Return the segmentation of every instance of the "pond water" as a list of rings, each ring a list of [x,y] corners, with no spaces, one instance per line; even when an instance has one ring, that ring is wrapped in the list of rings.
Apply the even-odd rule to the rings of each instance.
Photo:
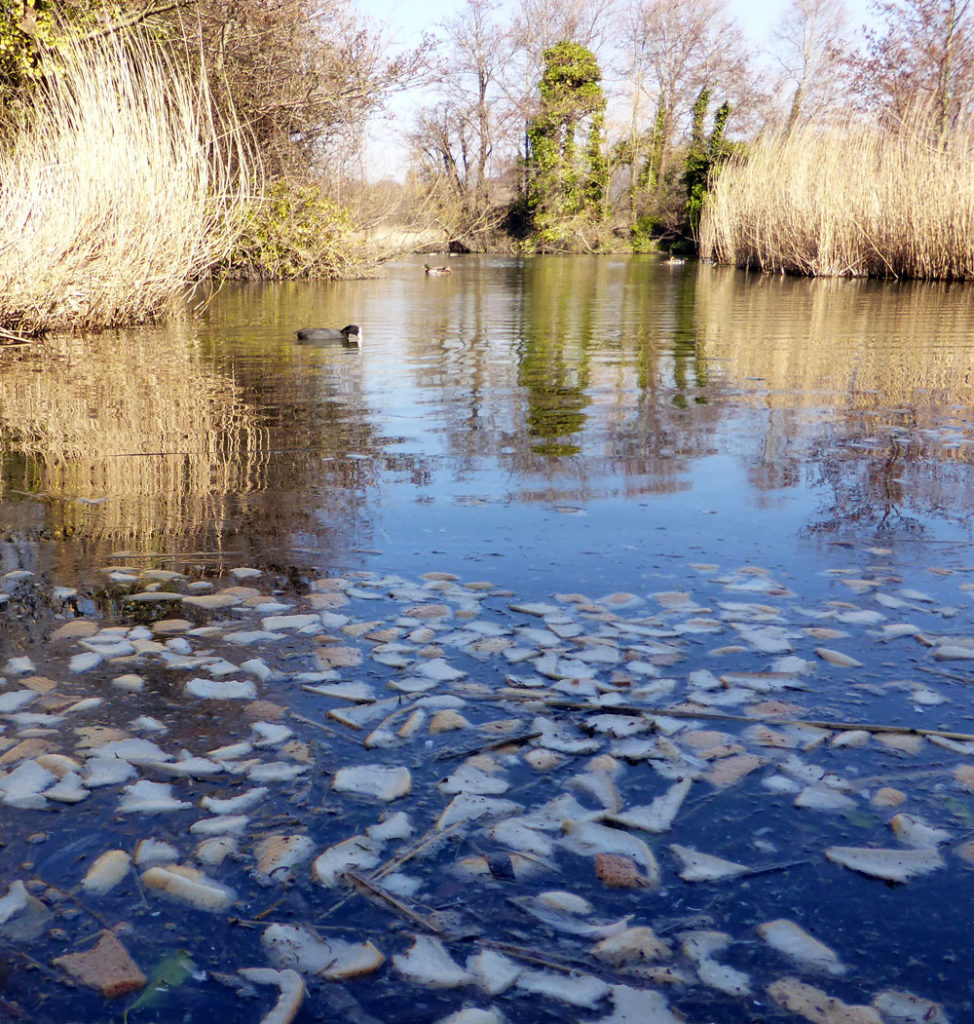
[[[694,550],[725,563],[758,557],[803,573],[821,569],[831,543],[881,540],[923,565],[946,543],[970,541],[968,474],[972,448],[972,300],[968,290],[938,286],[761,278],[692,263],[671,268],[649,258],[556,258],[530,261],[472,257],[454,261],[450,277],[427,278],[416,261],[388,266],[377,279],[338,284],[226,287],[196,322],[47,343],[37,350],[4,352],[0,420],[3,455],[0,528],[13,539],[3,552],[6,568],[52,569],[72,581],[119,549],[173,558],[198,551],[225,564],[277,561],[415,572],[436,561],[466,571],[487,564],[491,575],[535,592],[569,585],[626,589]],[[292,334],[296,325],[362,323],[362,348],[300,346]]]
[[[134,1007],[130,1020],[176,1020],[219,1004],[227,1020],[259,1020],[274,992],[243,998],[225,978],[241,967],[288,964],[268,953],[261,929],[275,922],[375,944],[389,958],[376,974],[338,985],[312,980],[298,1019],[383,1021],[602,1020],[671,1020],[670,1009],[624,1011],[632,991],[655,993],[690,1022],[974,1020],[974,993],[964,962],[971,914],[974,749],[971,506],[974,447],[974,292],[963,286],[763,278],[705,264],[667,265],[652,257],[468,258],[450,259],[451,275],[427,277],[420,258],[391,263],[370,281],[226,287],[180,323],[0,350],[0,762],[4,817],[0,896],[19,879],[53,917],[33,936],[0,925],[1,1006],[39,1020],[121,1019],[126,1003],[67,986],[53,959],[88,947],[102,928],[114,929],[147,975],[187,947],[195,968],[170,980],[164,1008]],[[14,789],[8,773],[56,753],[83,764],[113,728],[198,757],[246,735],[261,713],[290,726],[303,776],[239,829],[232,855],[210,873],[238,895],[234,908],[216,916],[148,895],[134,874],[101,896],[77,888],[98,854],[160,837],[191,861],[186,818],[119,813],[121,790],[137,772],[168,783],[188,807],[202,795],[235,795],[258,775],[167,774],[143,757],[127,780],[89,787],[77,803]],[[313,839],[314,855],[376,823],[386,806],[330,787],[334,772],[353,763],[410,767],[412,791],[387,809],[409,811],[415,835],[435,838],[409,860],[421,878],[396,911],[318,883],[305,858],[271,891],[254,884],[254,844],[284,832]],[[474,883],[454,872],[470,858],[518,849],[511,809],[436,829],[451,797],[437,785],[506,720],[529,732],[485,767],[524,814],[570,792],[588,812],[642,843],[624,854],[646,874],[658,856],[663,878],[652,886],[612,888],[593,875],[592,855],[618,853],[575,804],[559,811],[565,837],[524,851],[551,871],[522,879],[512,867]],[[440,935],[458,965],[482,948],[552,950],[532,971],[573,971],[602,985],[568,1002],[525,974],[511,989],[425,979],[391,960],[426,933]],[[576,931],[518,909],[545,890],[570,890],[594,904],[579,920],[651,926],[673,947],[655,975],[646,955],[607,964]],[[840,847],[919,850],[939,861],[895,885],[822,854]],[[757,926],[785,916],[834,949],[843,969],[773,955]],[[258,709],[186,693],[185,681],[218,661],[257,680]],[[462,712],[467,726],[362,742],[385,714],[412,710]],[[378,715],[350,744],[338,697],[306,689],[335,681],[367,684]],[[680,779],[693,779],[692,796],[666,829],[627,826],[618,815],[662,796]],[[750,873],[693,883],[671,843],[748,865]],[[480,935],[410,922],[403,906],[498,922]],[[296,327],[361,325],[361,345],[298,343]],[[651,753],[591,712],[620,704],[637,735],[669,742]],[[944,737],[818,729],[821,722],[927,728]],[[539,713],[571,730],[572,739],[537,737]],[[858,1008],[813,1011],[811,988]],[[446,667],[434,684],[415,667],[425,658]],[[208,594],[236,598],[209,608],[179,601]],[[557,768],[524,760],[525,750],[562,757]],[[236,633],[252,625],[268,634],[240,648]],[[265,620],[293,612],[318,617],[275,627]],[[152,624],[177,613],[189,621],[167,633]],[[77,621],[99,633],[53,634]],[[337,641],[348,663],[320,655]],[[72,659],[95,652],[91,670]]]

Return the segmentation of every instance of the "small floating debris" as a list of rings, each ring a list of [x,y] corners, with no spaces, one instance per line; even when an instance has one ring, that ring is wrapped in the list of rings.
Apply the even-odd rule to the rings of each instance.
[[[125,948],[115,935],[108,931],[104,931],[92,949],[55,958],[52,962],[54,966],[59,967],[83,985],[96,990],[105,998],[113,999],[142,988],[146,983],[146,977],[132,959]]]
[[[382,843],[363,835],[355,835],[325,850],[314,862],[313,869],[315,877],[325,886],[332,887],[338,885],[341,875],[350,870],[369,870],[379,863],[378,853]]]
[[[883,1024],[882,1018],[873,1007],[851,1005],[829,996],[824,992],[795,978],[783,978],[768,986],[768,993],[777,1004],[787,1011],[798,1015],[816,1024]]]
[[[288,969],[281,971],[270,968],[241,968],[238,973],[247,980],[256,984],[271,985],[278,987],[280,994],[272,1010],[262,1017],[260,1024],[291,1024],[302,1004],[305,993],[305,986],[302,977],[295,971]]]
[[[268,787],[256,787],[231,798],[220,798],[208,796],[202,796],[200,803],[203,808],[216,815],[237,815],[252,810],[262,802],[269,793]]]
[[[248,777],[252,782],[259,783],[286,782],[292,781],[308,772],[308,765],[276,761],[250,766],[247,772]]]
[[[119,804],[118,811],[123,814],[134,813],[152,814],[176,811],[192,807],[191,803],[179,800],[172,795],[172,785],[167,783],[157,783],[147,780],[140,780],[123,788],[124,794]]]
[[[832,949],[810,935],[796,923],[785,919],[778,919],[758,925],[758,933],[770,946],[804,968],[837,976],[845,973],[845,967]]]
[[[893,816],[890,821],[890,825],[897,839],[906,846],[916,849],[925,849],[932,850],[951,841],[953,837],[948,831],[931,826],[915,816],[902,812]]]
[[[704,985],[733,996],[747,996],[750,992],[750,979],[747,974],[713,959],[713,955],[725,949],[732,941],[729,935],[717,931],[704,929],[685,933],[683,937],[683,951],[696,965],[698,977]]]
[[[255,847],[254,854],[257,859],[257,865],[254,875],[259,884],[268,885],[276,881],[281,881],[291,876],[295,868],[301,866],[311,859],[315,849],[315,843],[310,837],[303,835],[294,835],[286,836],[276,835],[265,838]]]
[[[682,1024],[684,1019],[682,1014],[678,1016],[669,1008],[666,998],[659,992],[620,985],[611,985],[610,992],[613,1002],[613,1011],[610,1015],[586,1024]]]
[[[95,895],[104,895],[121,882],[130,871],[132,863],[130,855],[124,851],[116,849],[103,853],[90,867],[82,882],[82,888],[88,893]]]
[[[148,889],[162,893],[180,902],[188,904],[198,909],[214,912],[225,910],[233,901],[234,895],[230,889],[191,866],[175,865],[149,867],[140,877],[143,885]]]
[[[414,984],[430,988],[456,988],[470,983],[474,978],[453,960],[440,940],[432,936],[424,935],[416,935],[412,947],[405,953],[393,956],[392,963],[401,975]]]
[[[498,995],[508,990],[516,981],[525,968],[501,953],[487,949],[467,958],[466,970],[477,985],[489,995]]]
[[[652,833],[659,834],[669,831],[693,784],[693,780],[688,777],[678,781],[661,796],[657,797],[647,806],[637,806],[609,816],[609,820],[628,828],[635,828]]]
[[[583,907],[575,906],[573,910],[571,901],[566,905],[565,900],[555,900],[543,894],[537,897],[514,897],[508,901],[553,930],[589,938],[603,938],[618,934],[627,928],[632,915],[627,916],[615,922],[601,924],[580,919],[579,914],[592,914],[592,907],[586,903]]]
[[[332,981],[351,979],[374,973],[385,961],[385,957],[371,941],[352,943],[332,937],[325,942],[303,928],[284,925],[272,925],[264,931],[261,941],[273,961],[281,968],[292,968],[305,973],[318,975]]]
[[[592,975],[582,974],[567,975],[550,971],[524,970],[518,978],[516,984],[518,988],[537,995],[541,995],[577,1006],[589,1008],[594,1008],[610,991],[609,985]]]
[[[689,882],[710,882],[730,878],[749,873],[751,869],[746,866],[678,844],[671,844],[670,849],[680,862],[680,877]]]
[[[600,853],[612,853],[629,857],[639,864],[652,887],[659,886],[660,876],[659,866],[651,849],[644,841],[629,833],[590,821],[567,821],[564,827],[565,834],[562,843],[565,847],[579,853],[594,855]]]
[[[256,698],[256,689],[253,683],[249,681],[227,680],[217,680],[198,677],[186,682],[185,691],[188,696],[205,699],[220,700],[252,700]]]
[[[653,929],[647,926],[628,927],[617,933],[601,940],[591,951],[596,958],[615,967],[621,967],[660,960],[668,960],[672,955],[672,950],[669,944],[657,936]]]
[[[362,796],[374,797],[384,802],[388,802],[401,798],[410,792],[412,782],[409,770],[404,767],[391,767],[379,765],[362,765],[340,769],[334,776],[332,787],[336,792],[347,792]]]
[[[831,861],[868,876],[895,882],[904,882],[912,877],[929,873],[944,866],[944,862],[936,849],[924,849],[900,850],[876,848],[832,847],[825,851],[826,857]]]
[[[917,996],[910,992],[899,990],[884,990],[874,997],[872,1006],[879,1011],[885,1024],[951,1024],[941,1004]]]
[[[23,882],[17,879],[10,884],[6,895],[0,899],[0,925],[4,924],[13,917],[28,907],[29,896]]]
[[[82,799],[99,814],[195,811],[191,817],[165,819],[158,839],[130,838],[143,885],[130,884],[127,848],[104,850],[95,831],[57,857],[16,851],[31,873],[0,899],[0,935],[16,944],[31,913],[52,914],[35,896],[77,886],[81,868],[56,878],[59,863],[90,864],[81,885],[93,911],[149,898],[152,922],[180,919],[156,894],[243,923],[233,944],[273,966],[272,986],[289,970],[320,983],[378,972],[386,957],[368,935],[386,934],[375,914],[393,915],[421,935],[376,982],[441,987],[431,1018],[461,1024],[496,1024],[502,1015],[483,998],[518,989],[508,998],[591,1024],[673,1024],[705,984],[714,1007],[772,984],[777,953],[801,971],[839,977],[845,969],[827,916],[815,918],[816,938],[792,920],[774,919],[757,926],[766,948],[743,972],[721,955],[736,942],[753,950],[754,935],[718,931],[730,905],[747,898],[752,919],[760,922],[760,886],[738,887],[734,880],[764,871],[697,850],[726,847],[741,806],[770,808],[764,827],[733,843],[772,858],[814,829],[854,831],[860,846],[828,848],[828,859],[874,878],[900,882],[940,867],[963,876],[970,843],[948,858],[942,848],[970,826],[967,793],[974,791],[974,740],[965,733],[890,727],[868,711],[896,701],[896,722],[948,723],[964,705],[964,675],[936,655],[969,645],[969,638],[945,636],[949,608],[908,604],[917,624],[888,624],[880,613],[832,599],[801,607],[769,573],[746,569],[696,582],[661,572],[646,594],[562,595],[524,604],[494,587],[473,589],[439,574],[416,584],[388,574],[310,581],[309,593],[270,578],[215,594],[231,620],[190,604],[196,620],[159,620],[152,627],[64,621],[38,669],[11,662],[0,690],[0,798],[18,801],[3,836],[11,845],[48,843]],[[713,885],[704,917],[666,918],[669,903],[618,892],[661,884],[649,834],[673,839],[668,879]],[[866,1008],[888,1022],[942,1024],[938,1004],[887,987]],[[871,668],[832,687],[819,643],[854,650]],[[327,1012],[352,1019],[375,1012],[369,985],[358,989],[359,1010],[330,985]],[[914,668],[940,681],[893,680],[875,667],[902,663],[900,647],[909,647]],[[822,1014],[815,1024],[849,1024],[839,1003],[808,985]],[[133,567],[112,585],[118,591],[169,583]],[[870,995],[896,980],[879,958],[869,970]],[[102,657],[101,670],[72,674],[66,667],[79,654]],[[183,577],[171,585],[196,597],[214,584]],[[79,930],[68,912],[57,920],[67,947]],[[909,907],[924,891],[912,887],[891,897]],[[587,956],[606,978],[577,972]],[[220,984],[232,984],[212,961],[206,971]],[[893,836],[904,848],[876,849]],[[279,909],[296,923],[273,924]],[[860,591],[878,599],[877,580]],[[380,908],[361,915],[363,898]],[[800,998],[781,985],[780,999]]]
[[[839,651],[832,649],[823,647],[815,648],[815,654],[824,661],[831,665],[839,667],[858,668],[863,667],[863,663],[854,658]]]

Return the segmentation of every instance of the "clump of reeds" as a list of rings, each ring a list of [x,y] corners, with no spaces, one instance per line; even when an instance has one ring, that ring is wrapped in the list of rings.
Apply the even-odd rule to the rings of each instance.
[[[51,73],[27,100],[21,127],[0,142],[0,329],[30,335],[53,329],[98,328],[139,322],[171,312],[187,287],[229,252],[235,238],[238,204],[245,199],[250,171],[238,127],[217,124],[204,83],[194,81],[188,70],[145,38],[109,36],[63,46],[51,62]]]
[[[757,141],[748,153],[727,164],[714,184],[701,226],[701,254],[741,266],[773,272],[826,276],[889,277],[956,280],[974,278],[974,124],[958,125],[948,132],[938,131],[935,118],[919,111],[893,129],[861,122],[823,129],[810,126]]]

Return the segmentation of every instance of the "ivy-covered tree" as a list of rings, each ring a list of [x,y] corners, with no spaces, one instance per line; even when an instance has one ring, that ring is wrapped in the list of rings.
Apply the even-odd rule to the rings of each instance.
[[[591,51],[577,43],[562,41],[544,52],[544,70],[539,84],[540,102],[538,112],[528,126],[528,179],[525,200],[528,217],[537,247],[543,251],[597,247],[598,228],[604,223],[608,174],[604,140],[605,96],[601,86],[601,69]],[[579,147],[579,135],[584,133],[584,143]]]
[[[705,119],[710,98],[710,89],[703,88],[694,104],[690,143],[685,160],[683,181],[686,192],[686,220],[685,233],[689,238],[696,239],[704,201],[712,175],[718,172],[720,166],[728,157],[730,149],[724,138],[725,127],[731,112],[730,104],[725,101],[715,112],[712,132],[709,139],[705,136]]]

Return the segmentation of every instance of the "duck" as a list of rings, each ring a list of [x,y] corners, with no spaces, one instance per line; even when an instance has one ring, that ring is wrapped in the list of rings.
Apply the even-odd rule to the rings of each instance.
[[[299,340],[309,342],[332,341],[339,341],[347,345],[359,345],[361,334],[359,326],[354,324],[349,324],[339,330],[331,328],[304,328],[297,331],[296,335]]]
[[[427,275],[444,275],[452,273],[452,267],[444,266],[433,267],[427,263],[428,264],[424,264],[424,268]]]
[[[685,258],[675,256],[671,254],[668,259],[664,262],[670,265],[682,265],[686,263]]]

